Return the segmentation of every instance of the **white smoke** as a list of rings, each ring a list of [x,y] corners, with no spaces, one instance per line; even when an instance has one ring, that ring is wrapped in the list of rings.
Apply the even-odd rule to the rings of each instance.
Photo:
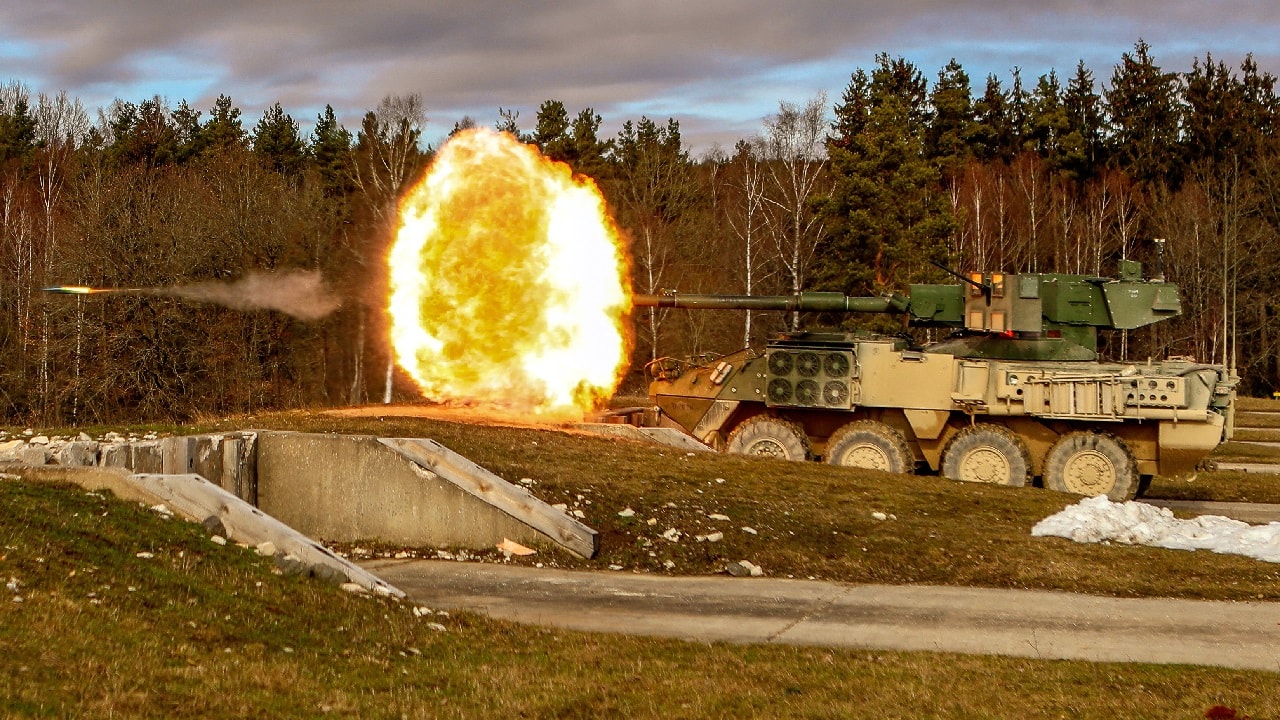
[[[208,282],[170,288],[161,288],[151,291],[156,294],[221,305],[238,310],[253,310],[264,309],[278,311],[304,321],[319,320],[340,307],[342,301],[334,295],[318,271],[306,270],[284,270],[275,273],[251,271],[240,279],[229,282]]]

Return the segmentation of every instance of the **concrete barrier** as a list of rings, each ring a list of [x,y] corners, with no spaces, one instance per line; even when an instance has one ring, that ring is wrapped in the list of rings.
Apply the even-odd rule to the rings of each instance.
[[[521,497],[530,513],[522,513],[516,504],[506,503],[506,510],[460,486],[457,482],[428,469],[421,459],[411,458],[374,437],[265,431],[257,433],[257,507],[312,537],[341,542],[375,540],[396,545],[474,548],[492,548],[506,539],[530,546],[557,544],[583,556],[593,556],[597,547],[594,530],[581,526],[588,541],[566,544],[563,534],[544,524],[541,531],[529,523],[560,512],[495,476],[484,480],[504,498]]]

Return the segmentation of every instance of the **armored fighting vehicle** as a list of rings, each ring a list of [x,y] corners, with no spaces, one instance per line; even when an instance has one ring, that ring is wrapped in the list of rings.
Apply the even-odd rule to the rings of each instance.
[[[1186,474],[1231,433],[1236,379],[1225,366],[1174,358],[1136,362],[1099,362],[1099,329],[1134,329],[1173,318],[1182,312],[1177,287],[1161,278],[1144,279],[1138,262],[1121,261],[1119,279],[1062,274],[954,273],[962,284],[912,284],[908,293],[869,298],[817,292],[774,297],[674,294],[635,296],[635,307],[803,311],[827,313],[885,313],[905,315],[909,326],[952,329],[951,337],[920,348],[905,337],[838,332],[789,332],[771,340],[763,351],[748,349],[712,360],[657,359],[646,366],[658,424],[678,428],[716,450],[908,473],[919,470],[958,480],[1022,486],[1039,478],[1048,488],[1084,495],[1106,495],[1114,500],[1133,499],[1153,476]]]

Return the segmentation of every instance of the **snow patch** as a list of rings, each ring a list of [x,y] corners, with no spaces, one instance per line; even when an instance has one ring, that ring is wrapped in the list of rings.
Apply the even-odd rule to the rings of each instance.
[[[1104,496],[1085,499],[1037,523],[1031,530],[1031,535],[1060,537],[1083,543],[1111,542],[1183,550],[1206,550],[1226,554],[1237,554],[1269,562],[1280,562],[1280,521],[1264,525],[1253,525],[1221,516],[1207,515],[1188,520],[1177,519],[1170,510],[1138,502],[1113,503]]]

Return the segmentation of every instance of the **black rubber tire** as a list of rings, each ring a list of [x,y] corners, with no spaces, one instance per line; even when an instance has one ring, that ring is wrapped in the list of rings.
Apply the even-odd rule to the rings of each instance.
[[[881,422],[870,420],[862,420],[849,423],[838,429],[827,442],[824,460],[827,464],[878,470],[900,474],[911,473],[915,466],[915,458],[905,437],[899,430]]]
[[[1106,495],[1111,501],[1120,502],[1134,499],[1137,495],[1142,481],[1135,458],[1123,441],[1114,435],[1081,431],[1062,435],[1046,456],[1043,476],[1046,487],[1062,492],[1088,496]]]
[[[1025,444],[1016,434],[1004,426],[984,423],[967,427],[952,439],[943,452],[941,470],[944,477],[967,482],[982,482],[1015,487],[1026,486],[1030,477],[1030,454]]]
[[[807,436],[797,424],[767,415],[757,415],[743,422],[734,429],[727,439],[726,452],[740,454],[772,457],[789,460],[801,461],[808,460],[812,453],[811,446]]]

